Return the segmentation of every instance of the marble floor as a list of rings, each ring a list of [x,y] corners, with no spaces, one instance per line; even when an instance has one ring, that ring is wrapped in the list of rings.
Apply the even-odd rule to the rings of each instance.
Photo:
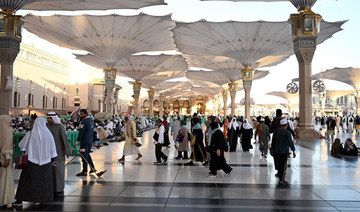
[[[188,211],[286,211],[360,211],[360,173],[358,157],[330,156],[330,145],[324,139],[306,140],[296,140],[296,147],[297,157],[289,160],[289,166],[286,178],[290,185],[284,186],[279,186],[275,177],[275,172],[272,157],[261,158],[257,143],[250,152],[242,152],[240,145],[236,153],[226,153],[227,162],[234,168],[230,178],[220,171],[216,178],[207,178],[208,169],[200,164],[192,166],[184,166],[185,161],[173,159],[176,155],[174,147],[163,150],[169,157],[168,164],[155,166],[154,146],[151,139],[153,131],[147,131],[141,139],[142,144],[141,151],[143,157],[139,162],[135,160],[135,156],[126,157],[126,163],[120,163],[116,160],[121,157],[124,143],[112,143],[99,149],[94,149],[92,155],[97,170],[109,170],[102,178],[96,178],[94,174],[86,177],[76,177],[75,174],[81,171],[81,164],[79,158],[66,167],[66,178],[65,197],[56,199],[52,202],[35,207],[25,203],[22,209],[17,207],[16,211],[22,210],[31,211],[99,211],[103,212],[114,211],[125,211],[129,212],[146,211],[163,211],[167,212]],[[337,133],[343,143],[347,137],[351,137],[355,140],[360,140],[359,135],[344,133]],[[15,174],[16,184],[19,177],[20,172],[16,170]]]

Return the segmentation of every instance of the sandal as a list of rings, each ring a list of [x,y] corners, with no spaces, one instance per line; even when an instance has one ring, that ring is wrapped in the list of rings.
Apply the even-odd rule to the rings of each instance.
[[[80,176],[87,176],[87,173],[85,172],[81,172],[75,175],[79,177]]]

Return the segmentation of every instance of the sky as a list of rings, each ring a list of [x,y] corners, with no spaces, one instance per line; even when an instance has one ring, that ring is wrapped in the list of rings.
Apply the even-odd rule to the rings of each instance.
[[[208,21],[219,22],[232,20],[235,21],[256,21],[260,20],[271,21],[287,21],[291,13],[297,13],[296,8],[289,2],[228,2],[224,1],[218,2],[210,2],[195,0],[164,0],[169,5],[161,6],[153,6],[144,8],[137,10],[125,10],[95,11],[67,12],[56,12],[64,15],[88,13],[96,15],[116,13],[124,15],[135,15],[141,12],[152,15],[165,15],[172,14],[172,18],[176,21],[181,22],[194,22],[203,19]],[[337,67],[360,67],[360,55],[358,51],[360,50],[360,15],[358,11],[360,7],[360,0],[321,0],[316,3],[312,10],[322,15],[323,19],[330,22],[344,20],[349,20],[343,26],[344,30],[337,33],[331,38],[318,46],[314,56],[312,70],[313,74]],[[251,92],[251,96],[258,104],[275,103],[282,103],[287,102],[281,98],[265,95],[265,93],[272,91],[286,91],[286,86],[294,78],[298,78],[298,63],[295,56],[291,56],[288,60],[276,66],[267,68],[263,68],[260,70],[269,70],[270,74],[266,77],[262,79],[254,81]],[[29,43],[33,43],[35,47],[42,49],[48,52],[56,52],[59,56],[71,61],[73,70],[87,69],[81,62],[75,60],[70,51],[48,43],[27,32],[24,32],[23,41]],[[348,90],[353,88],[345,84],[329,80],[325,80],[326,88],[332,90]],[[236,98],[236,102],[240,102],[244,95],[244,91],[239,91]],[[33,12],[34,14],[43,15],[50,15],[54,12]],[[118,79],[125,85],[129,79]],[[102,71],[99,71],[98,77],[103,77]],[[142,89],[142,96],[146,95],[145,89]],[[28,11],[19,11],[18,14],[24,14]],[[76,79],[80,76],[74,76]]]

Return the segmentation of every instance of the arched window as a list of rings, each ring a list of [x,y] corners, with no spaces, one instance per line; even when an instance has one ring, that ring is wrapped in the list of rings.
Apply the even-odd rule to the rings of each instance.
[[[57,99],[54,95],[53,100],[53,109],[56,109],[57,107]]]
[[[62,98],[62,109],[65,109],[66,105],[66,103],[65,98]]]
[[[34,98],[34,95],[30,93],[28,95],[28,107],[32,107]]]
[[[19,100],[20,100],[19,96],[20,98],[20,94],[18,92],[14,92],[13,101],[13,107],[18,107],[20,104]]]
[[[45,95],[43,95],[43,109],[46,109],[47,107],[47,96]]]

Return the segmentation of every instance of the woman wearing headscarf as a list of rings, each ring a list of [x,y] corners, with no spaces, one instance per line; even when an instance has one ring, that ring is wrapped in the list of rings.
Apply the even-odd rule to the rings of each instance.
[[[343,154],[346,155],[353,156],[357,156],[358,154],[358,150],[356,146],[353,142],[352,139],[348,138],[347,138],[344,145],[344,149]]]
[[[202,131],[201,122],[200,118],[197,117],[192,119],[192,121],[194,125],[192,128],[192,142],[191,140],[192,153],[190,159],[190,161],[185,165],[193,165],[193,162],[206,162],[206,156],[204,144],[203,139],[204,141],[204,136]]]
[[[185,120],[181,120],[180,122],[181,126],[179,130],[179,135],[183,137],[182,142],[179,142],[178,149],[178,157],[180,156],[179,160],[180,159],[182,158],[184,159],[188,159],[189,141],[192,139],[189,136],[188,130],[186,124],[187,124]],[[182,156],[182,151],[185,154],[183,155]]]
[[[241,138],[242,148],[244,152],[247,152],[250,151],[248,150],[253,148],[251,144],[251,139],[253,135],[253,128],[252,126],[247,119],[244,119],[244,121],[241,130],[242,137]]]
[[[230,145],[230,152],[235,152],[237,148],[238,141],[238,137],[240,133],[240,128],[238,123],[236,117],[233,117],[229,125],[228,131],[227,136],[228,134]]]
[[[331,154],[335,155],[342,154],[343,154],[344,149],[341,143],[339,138],[336,138],[334,142],[331,147]]]
[[[12,203],[14,199],[14,191],[13,168],[12,164],[13,146],[13,137],[11,127],[11,117],[7,115],[0,115],[0,138],[1,136],[0,143],[0,162],[3,166],[0,166],[0,207],[6,205],[8,208],[12,208]]]
[[[210,124],[212,131],[212,132],[210,144],[210,155],[211,157],[209,170],[210,170],[208,177],[216,177],[217,171],[218,170],[222,170],[229,176],[232,170],[232,169],[226,162],[226,160],[224,156],[224,138],[218,125],[215,121]]]
[[[26,134],[19,144],[20,149],[28,154],[28,164],[22,171],[20,176],[19,183],[15,198],[17,204],[21,204],[23,201],[34,202],[35,204],[39,203],[52,201],[54,193],[53,190],[53,176],[52,165],[56,166],[56,163],[51,163],[53,158],[57,157],[55,142],[53,136],[47,127],[45,119],[41,118],[36,118],[33,129]]]

